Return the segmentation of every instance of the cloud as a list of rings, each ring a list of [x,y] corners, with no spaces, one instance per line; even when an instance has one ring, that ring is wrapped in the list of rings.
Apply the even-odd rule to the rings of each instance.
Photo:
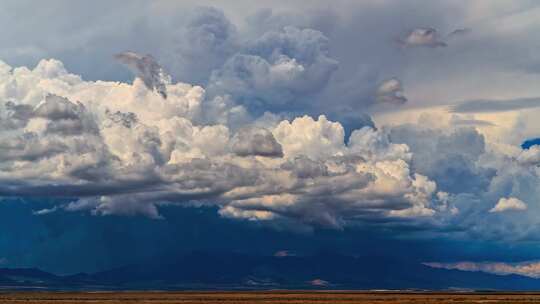
[[[446,263],[442,263],[432,262],[423,264],[429,267],[441,269],[455,270],[475,272],[482,272],[500,275],[517,275],[535,278],[540,278],[540,262],[534,261],[528,261],[526,262],[516,263],[494,262],[468,262]]]
[[[215,94],[231,94],[241,103],[251,108],[264,107],[282,107],[287,104],[290,110],[292,100],[299,103],[305,96],[319,91],[325,87],[331,76],[338,69],[338,62],[329,56],[329,40],[323,33],[309,28],[301,29],[291,26],[287,26],[282,29],[269,31],[253,41],[248,43],[243,49],[228,59],[222,67],[214,71],[210,80],[209,91]]]
[[[536,145],[535,146],[531,146],[531,147],[520,152],[520,153],[517,158],[517,161],[521,164],[525,165],[532,166],[540,165],[540,146]]]
[[[281,258],[295,256],[297,255],[295,253],[288,250],[282,250],[274,253],[274,257],[278,257]]]
[[[185,18],[187,23],[183,26],[179,26],[179,32],[174,40],[174,44],[170,48],[172,60],[169,64],[176,71],[181,73],[182,79],[189,77],[188,79],[197,83],[206,83],[212,71],[221,67],[225,61],[237,51],[240,46],[240,43],[236,26],[226,17],[223,11],[214,7],[195,7]]]
[[[485,191],[495,173],[492,169],[484,168],[479,165],[479,159],[486,151],[486,138],[474,128],[459,126],[455,129],[440,130],[420,127],[415,125],[403,125],[391,129],[390,134],[392,142],[407,144],[412,153],[412,162],[418,172],[427,176],[434,180],[442,191],[453,193],[481,193]]]
[[[501,100],[477,100],[465,102],[454,106],[451,106],[450,111],[456,113],[491,113],[511,111],[525,109],[535,108],[540,107],[540,98],[519,98],[521,99]]]
[[[407,98],[403,94],[403,89],[402,84],[400,80],[396,78],[392,78],[382,82],[377,89],[376,94],[376,98],[377,102],[382,103],[403,104],[407,102]]]
[[[163,98],[167,98],[167,94],[166,85],[171,82],[170,76],[165,73],[163,69],[151,55],[142,55],[132,52],[123,52],[114,56],[120,62],[127,66],[135,75],[141,79],[149,90],[156,90]]]
[[[244,10],[207,8],[181,9],[175,4],[141,4],[111,12],[109,21],[117,25],[114,34],[82,25],[46,45],[40,36],[30,40],[41,53],[61,55],[71,70],[84,71],[85,78],[68,72],[59,60],[43,60],[33,69],[0,64],[0,194],[4,196],[46,196],[70,199],[70,203],[57,206],[56,212],[88,212],[95,215],[142,215],[160,220],[162,206],[183,205],[214,205],[224,217],[276,223],[295,223],[339,228],[358,223],[411,225],[418,229],[461,230],[479,238],[530,238],[538,221],[530,214],[536,207],[530,204],[527,219],[516,223],[511,212],[497,215],[504,228],[492,224],[485,214],[500,197],[517,197],[532,202],[539,196],[534,188],[539,180],[533,152],[521,152],[514,142],[536,135],[513,130],[538,130],[524,112],[511,119],[511,130],[503,122],[485,114],[536,107],[535,102],[509,100],[457,106],[445,117],[429,117],[405,126],[381,123],[373,112],[375,123],[361,109],[376,102],[399,104],[406,102],[402,82],[407,83],[407,97],[418,104],[499,94],[497,83],[515,67],[513,60],[527,48],[517,33],[494,33],[488,23],[473,22],[475,39],[452,40],[456,47],[438,52],[406,52],[389,46],[387,39],[404,28],[414,28],[416,24],[430,24],[433,28],[414,29],[402,38],[412,47],[442,47],[445,39],[434,28],[446,29],[448,24],[469,24],[468,20],[498,20],[499,11],[481,13],[487,17],[470,19],[471,5],[429,4],[422,8],[431,14],[403,15],[411,4],[353,5],[323,13],[317,4],[298,6],[291,3],[291,11],[257,14],[244,26]],[[126,57],[137,77],[132,83],[103,81],[98,78],[124,79],[107,60],[119,49],[137,50]],[[520,78],[511,73],[501,96],[534,96]],[[172,82],[146,53],[154,54],[178,82]],[[486,46],[502,52],[485,54]],[[466,32],[459,28],[446,39]],[[141,7],[150,9],[148,16],[140,14]],[[443,52],[446,65],[439,65]],[[47,16],[54,22],[62,16]],[[500,45],[512,36],[512,43]],[[463,77],[465,67],[472,72]]]
[[[231,141],[233,152],[240,156],[254,156],[277,157],[282,157],[283,153],[281,145],[276,140],[270,131],[266,129],[254,127],[247,127],[239,130],[234,136]]]
[[[452,38],[461,36],[469,34],[472,30],[469,28],[459,28],[454,30],[447,35],[447,38],[450,39]]]
[[[527,209],[527,205],[522,201],[516,198],[511,197],[509,198],[501,198],[498,202],[490,211],[491,212],[502,212],[515,210],[513,211],[522,211]]]
[[[433,28],[416,28],[412,30],[402,38],[398,41],[404,46],[409,47],[427,47],[434,48],[441,47],[445,47],[448,45],[443,41],[442,41],[439,34],[437,30]]]
[[[38,210],[33,212],[34,215],[45,215],[53,213],[57,211],[58,209],[58,207],[54,206],[56,207],[51,208],[47,208]]]
[[[308,283],[313,286],[320,287],[326,287],[330,286],[330,283],[328,281],[320,279],[315,279],[308,282]]]
[[[236,114],[242,113],[242,106],[222,96],[206,96],[204,88],[183,83],[164,83],[168,95],[166,99],[149,90],[141,79],[135,79],[134,84],[100,81],[87,81],[66,71],[58,61],[44,60],[33,70],[25,68],[1,75],[0,84],[17,83],[18,96],[11,96],[9,91],[0,92],[2,98],[12,100],[0,110],[0,121],[11,128],[0,131],[2,159],[0,194],[4,196],[45,196],[69,199],[68,203],[34,212],[43,216],[53,212],[89,212],[94,215],[142,215],[155,219],[163,218],[159,211],[161,206],[210,204],[217,206],[221,216],[249,220],[285,222],[309,226],[318,225],[339,228],[365,218],[377,218],[382,222],[435,216],[440,200],[436,184],[427,177],[414,171],[410,164],[411,156],[406,145],[392,143],[384,131],[366,127],[353,131],[347,143],[343,126],[322,115],[316,118],[307,115],[287,120],[241,122]]]
[[[528,139],[523,142],[521,146],[523,150],[524,149],[530,149],[530,148],[535,146],[540,145],[540,138],[534,138],[532,139]]]

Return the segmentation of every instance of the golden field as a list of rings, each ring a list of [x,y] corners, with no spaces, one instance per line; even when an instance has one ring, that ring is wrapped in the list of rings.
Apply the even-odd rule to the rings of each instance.
[[[119,303],[161,303],[172,304],[176,303],[189,304],[203,303],[207,304],[222,303],[234,304],[241,303],[287,303],[291,304],[326,303],[333,303],[396,304],[400,303],[415,304],[428,303],[439,304],[451,303],[455,304],[468,303],[540,303],[540,293],[429,293],[395,293],[391,292],[377,293],[355,292],[319,292],[299,291],[295,292],[287,291],[274,291],[270,292],[83,292],[0,292],[0,303],[22,303],[31,304],[38,303],[61,304],[88,303],[108,303],[112,304]]]

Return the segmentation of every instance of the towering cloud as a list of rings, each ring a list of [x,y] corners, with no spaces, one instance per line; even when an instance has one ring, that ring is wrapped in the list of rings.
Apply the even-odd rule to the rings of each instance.
[[[162,83],[169,94],[166,100],[150,91],[142,80],[136,79],[132,85],[114,82],[87,82],[65,71],[61,63],[54,61],[42,61],[35,70],[15,69],[5,74],[0,80],[0,84],[15,83],[17,96],[4,92],[2,98],[9,100],[0,111],[1,123],[11,127],[0,132],[2,139],[1,194],[20,196],[44,195],[71,198],[72,202],[37,214],[45,215],[51,212],[88,210],[97,215],[131,215],[140,214],[159,219],[159,205],[190,204],[194,202],[218,205],[223,216],[259,220],[291,221],[308,225],[322,225],[340,227],[368,215],[386,222],[401,218],[429,217],[434,215],[442,202],[435,183],[425,176],[417,173],[410,167],[411,155],[406,145],[392,143],[384,132],[367,127],[354,131],[346,144],[342,125],[321,116],[316,119],[306,116],[270,124],[265,128],[246,125],[237,129],[230,127],[237,122],[207,116],[214,113],[219,116],[239,108],[233,103],[224,105],[220,113],[212,111],[218,97],[206,100],[203,88],[181,83],[172,84]],[[131,53],[130,59],[144,60]]]
[[[278,31],[268,31],[252,42],[248,43],[244,49],[234,55],[226,61],[222,68],[215,70],[211,78],[209,90],[215,94],[231,94],[240,102],[249,107],[282,107],[286,105],[290,108],[295,108],[294,102],[305,100],[305,95],[315,93],[325,87],[331,76],[337,70],[338,62],[329,55],[329,39],[321,32],[311,29],[300,29],[289,25]]]

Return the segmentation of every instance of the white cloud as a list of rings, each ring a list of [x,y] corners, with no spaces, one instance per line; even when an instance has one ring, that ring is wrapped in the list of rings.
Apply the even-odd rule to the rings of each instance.
[[[540,165],[540,146],[536,145],[524,150],[518,155],[517,159],[520,164],[527,165],[531,166]]]
[[[491,212],[498,212],[511,211],[513,210],[518,211],[522,211],[527,209],[527,205],[522,201],[516,198],[512,197],[508,198],[501,198],[498,202],[490,211]]]
[[[164,83],[167,91],[166,99],[138,78],[131,84],[104,81],[90,82],[67,72],[59,61],[41,61],[35,69],[15,68],[0,77],[0,86],[13,85],[12,90],[2,91],[2,99],[10,101],[0,109],[0,123],[10,127],[0,131],[2,163],[0,170],[0,195],[42,195],[73,198],[71,203],[37,211],[39,215],[62,211],[88,211],[95,215],[142,215],[160,220],[159,206],[197,203],[218,205],[222,216],[255,220],[291,221],[307,225],[322,225],[338,228],[367,216],[390,222],[397,217],[430,217],[442,211],[436,184],[424,175],[414,172],[410,164],[411,156],[406,145],[392,143],[385,131],[367,127],[354,131],[346,144],[343,126],[321,115],[316,119],[306,116],[266,124],[265,128],[245,123],[232,113],[243,113],[233,100],[222,103],[222,96],[206,97],[204,88],[181,83]]]

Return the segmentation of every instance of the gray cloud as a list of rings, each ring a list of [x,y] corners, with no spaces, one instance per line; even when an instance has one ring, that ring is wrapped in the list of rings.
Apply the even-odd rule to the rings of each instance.
[[[277,157],[282,157],[283,153],[281,145],[277,142],[271,132],[266,129],[254,127],[246,127],[237,131],[231,141],[233,151],[238,155],[243,156],[254,156]]]
[[[288,26],[278,31],[270,31],[265,33],[229,59],[222,68],[214,71],[210,83],[209,90],[215,93],[226,93],[231,94],[240,102],[250,107],[286,107],[290,109],[298,106],[290,102],[298,103],[305,99],[305,94],[309,95],[319,91],[325,87],[331,76],[338,67],[338,62],[329,55],[328,46],[329,42],[327,37],[321,32],[311,29],[301,29],[294,27]]]
[[[480,193],[486,190],[492,177],[495,173],[493,170],[482,168],[477,165],[480,156],[484,154],[486,150],[485,138],[479,132],[472,128],[461,128],[448,134],[441,131],[420,128],[413,126],[402,126],[391,129],[390,135],[393,142],[401,142],[407,144],[413,153],[412,160],[416,169],[420,172],[434,179],[442,190],[453,193]]]
[[[225,15],[222,10],[211,7],[196,7],[186,18],[186,24],[179,29],[178,36],[174,40],[170,50],[168,50],[172,59],[169,63],[172,69],[176,70],[180,75],[181,79],[185,78],[196,83],[206,83],[213,70],[221,68],[225,61],[237,51],[240,46],[240,43],[236,27]]]
[[[403,46],[410,47],[429,47],[433,48],[442,47],[446,47],[447,45],[443,40],[442,42],[440,35],[436,29],[432,28],[415,28],[407,33],[403,38],[399,39],[399,41]]]
[[[469,101],[450,107],[450,112],[461,113],[488,113],[501,112],[525,109],[534,108],[540,107],[540,98],[518,98],[520,99],[500,100],[477,100]]]
[[[407,102],[407,98],[403,94],[403,89],[402,84],[400,80],[396,78],[392,78],[382,82],[377,89],[376,94],[376,98],[377,102],[382,103],[402,104]]]
[[[162,68],[151,55],[142,55],[132,52],[124,52],[114,56],[120,62],[126,65],[135,75],[141,79],[149,90],[156,90],[163,98],[167,98],[167,90],[166,86],[170,81],[170,76],[167,75]]]
[[[447,35],[447,38],[450,39],[458,37],[469,34],[472,30],[468,28],[460,28],[454,30]]]

